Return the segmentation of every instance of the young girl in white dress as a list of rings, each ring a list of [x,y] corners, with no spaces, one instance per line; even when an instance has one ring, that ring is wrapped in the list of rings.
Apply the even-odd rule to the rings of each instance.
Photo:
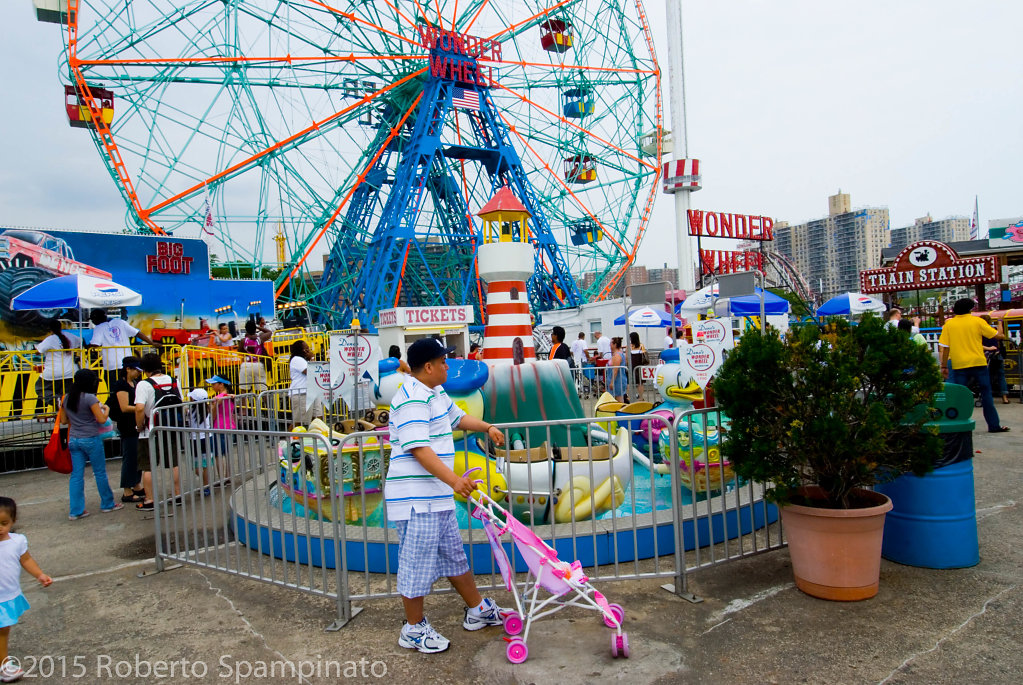
[[[0,497],[0,682],[13,682],[19,680],[25,674],[16,661],[8,662],[8,641],[11,627],[17,623],[20,617],[30,606],[21,591],[20,576],[22,568],[33,576],[46,588],[52,583],[52,579],[42,571],[37,563],[28,552],[27,538],[23,535],[9,532],[16,520],[16,503],[12,498]]]

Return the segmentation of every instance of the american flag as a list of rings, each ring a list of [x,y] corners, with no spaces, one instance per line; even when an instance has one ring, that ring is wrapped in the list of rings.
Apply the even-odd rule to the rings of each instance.
[[[463,88],[455,87],[452,93],[452,106],[461,108],[478,111],[480,110],[480,97],[478,91],[468,90]]]

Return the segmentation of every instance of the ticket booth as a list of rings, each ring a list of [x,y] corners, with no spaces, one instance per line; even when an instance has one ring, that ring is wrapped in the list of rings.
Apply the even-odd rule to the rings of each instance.
[[[469,305],[456,306],[406,307],[393,308],[380,311],[377,326],[382,357],[386,357],[391,345],[398,345],[405,360],[407,347],[420,338],[439,336],[446,346],[455,346],[454,357],[467,358],[470,343],[469,336],[469,325],[474,323],[473,307]]]

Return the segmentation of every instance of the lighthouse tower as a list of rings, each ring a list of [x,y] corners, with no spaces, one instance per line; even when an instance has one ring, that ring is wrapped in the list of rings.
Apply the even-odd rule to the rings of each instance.
[[[488,365],[517,364],[535,357],[526,282],[534,273],[535,250],[529,239],[528,218],[532,216],[508,186],[502,186],[478,213],[484,222],[483,235],[484,243],[477,249],[478,274],[488,285],[486,304],[487,314],[483,345],[484,359]]]

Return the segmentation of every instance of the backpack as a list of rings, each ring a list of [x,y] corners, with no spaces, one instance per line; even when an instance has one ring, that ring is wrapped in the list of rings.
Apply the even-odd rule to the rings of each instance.
[[[253,338],[247,337],[243,339],[243,348],[246,353],[254,355],[266,356],[266,351],[264,346],[258,337]]]
[[[135,431],[135,417],[133,411],[122,411],[117,395],[116,388],[112,388],[105,403],[109,409],[108,416],[113,423],[123,433],[127,432],[130,433]],[[132,392],[129,395],[129,403],[133,406]]]
[[[158,385],[152,378],[148,378],[144,380],[154,388],[155,397],[154,408],[152,416],[152,425],[185,426],[182,408],[183,402],[176,380],[172,380],[170,384]],[[161,425],[160,417],[166,421]],[[168,411],[167,407],[177,407]]]
[[[122,419],[124,415],[120,407],[120,404],[116,396],[116,392],[111,391],[108,395],[106,402],[108,409],[108,417],[117,425]]]

